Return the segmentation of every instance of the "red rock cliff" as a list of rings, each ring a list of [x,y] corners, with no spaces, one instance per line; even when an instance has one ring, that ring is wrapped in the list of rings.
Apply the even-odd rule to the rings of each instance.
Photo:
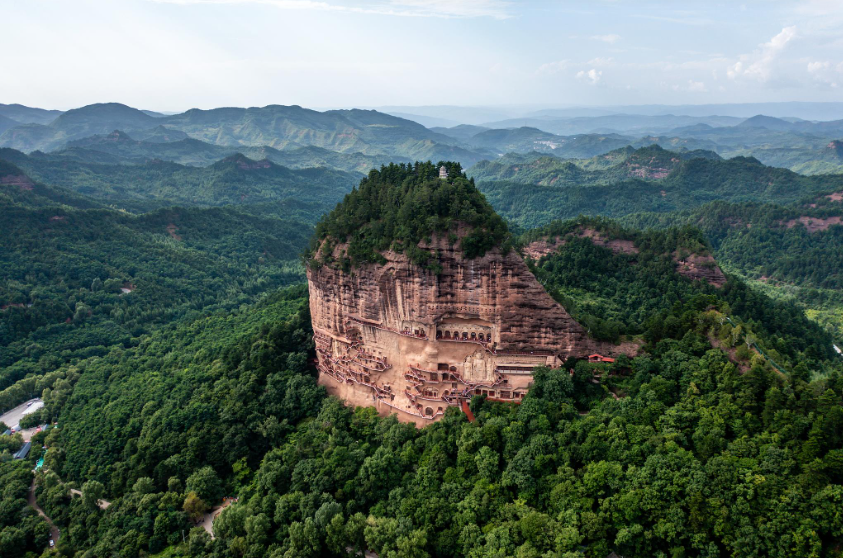
[[[438,275],[411,262],[405,255],[392,252],[382,253],[387,260],[384,265],[369,264],[356,267],[347,273],[325,265],[308,269],[310,305],[321,374],[319,379],[331,392],[358,405],[375,405],[385,413],[398,411],[399,418],[421,424],[441,416],[445,408],[477,393],[498,399],[517,401],[525,394],[531,382],[531,370],[538,365],[558,366],[568,356],[584,357],[597,350],[611,355],[613,348],[589,339],[583,328],[542,287],[515,250],[503,255],[497,247],[479,258],[465,259],[457,246],[450,246],[444,236],[423,247],[438,253],[442,270]]]

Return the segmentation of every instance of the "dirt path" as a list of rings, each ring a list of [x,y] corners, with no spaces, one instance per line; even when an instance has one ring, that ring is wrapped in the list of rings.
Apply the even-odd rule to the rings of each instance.
[[[37,511],[37,513],[45,519],[50,527],[51,540],[52,539],[56,545],[59,539],[60,534],[59,530],[52,521],[40,507],[37,503],[35,491],[35,480],[33,479],[29,492],[28,502],[31,507]]]

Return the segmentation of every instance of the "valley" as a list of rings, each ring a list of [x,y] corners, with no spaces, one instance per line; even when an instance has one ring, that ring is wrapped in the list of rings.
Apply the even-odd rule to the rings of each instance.
[[[0,280],[0,558],[843,558],[843,2],[835,0],[725,2],[482,0],[0,0]]]
[[[529,129],[472,125],[433,129],[373,110],[314,111],[297,107],[201,110],[165,116],[107,103],[55,114],[19,108],[1,114],[33,119],[2,130],[0,156],[0,230],[4,239],[0,285],[0,411],[40,396],[44,405],[18,421],[33,445],[26,459],[13,459],[25,442],[20,435],[0,436],[0,473],[9,485],[2,505],[17,510],[0,524],[18,554],[25,548],[60,554],[239,558],[243,556],[493,556],[708,555],[804,555],[790,544],[797,524],[813,549],[837,545],[843,390],[841,256],[842,180],[831,158],[816,156],[813,135],[837,134],[835,126],[752,118],[587,118]],[[795,150],[773,164],[767,143],[777,134]],[[26,505],[30,493],[51,524]],[[50,552],[51,527],[62,533]]]

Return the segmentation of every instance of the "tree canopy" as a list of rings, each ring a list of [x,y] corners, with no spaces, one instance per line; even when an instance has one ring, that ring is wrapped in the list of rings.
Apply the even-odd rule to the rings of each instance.
[[[509,232],[503,219],[497,215],[471,180],[466,177],[458,163],[441,162],[435,165],[430,162],[410,164],[391,164],[372,171],[339,205],[318,223],[308,254],[310,264],[338,264],[347,269],[360,264],[384,262],[381,252],[390,249],[407,253],[413,262],[436,268],[436,255],[417,245],[435,234],[450,234],[452,243],[458,242],[466,258],[474,258],[497,246],[508,248]],[[447,168],[448,179],[439,179],[440,166]],[[332,253],[336,245],[341,245],[341,254],[336,258]],[[456,233],[460,225],[469,229],[457,237]]]

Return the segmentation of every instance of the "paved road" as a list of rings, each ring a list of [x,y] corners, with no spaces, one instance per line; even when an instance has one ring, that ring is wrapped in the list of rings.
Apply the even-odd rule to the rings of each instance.
[[[213,530],[213,522],[216,518],[223,510],[227,506],[217,506],[204,515],[200,525],[207,531],[213,540],[215,537]]]
[[[38,427],[34,427],[18,431],[21,435],[24,442],[29,442],[32,438],[38,431]],[[43,429],[44,425],[39,428]]]
[[[18,429],[20,420],[25,416],[37,410],[44,406],[43,400],[36,398],[20,405],[0,416],[0,422],[5,423],[8,427]]]
[[[59,539],[60,533],[58,529],[54,524],[49,516],[47,516],[37,503],[35,491],[35,481],[33,478],[28,497],[28,504],[35,509],[39,515],[43,517],[46,520],[50,527],[51,539],[57,544]]]

